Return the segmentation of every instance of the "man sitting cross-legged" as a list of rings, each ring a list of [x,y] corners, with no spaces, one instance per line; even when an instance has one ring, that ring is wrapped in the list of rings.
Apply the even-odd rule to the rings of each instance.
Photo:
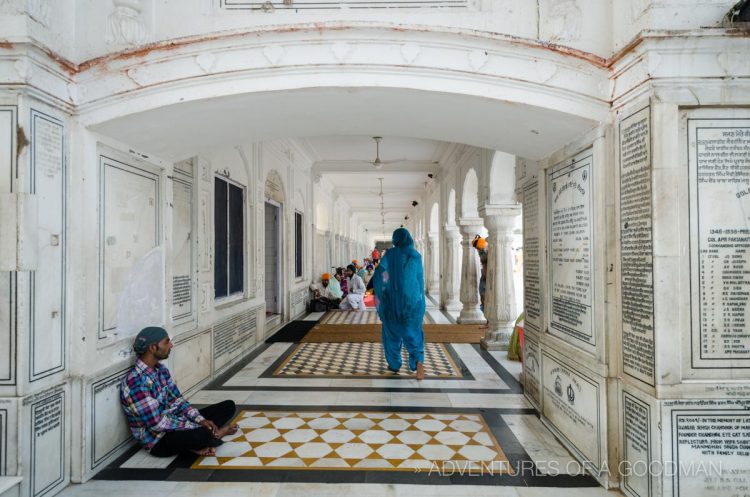
[[[165,457],[188,451],[201,455],[215,455],[215,447],[222,444],[221,437],[236,433],[238,425],[224,426],[235,414],[235,403],[229,400],[197,410],[185,400],[172,379],[168,369],[158,361],[166,360],[173,345],[166,331],[159,327],[146,327],[136,336],[133,347],[138,358],[132,370],[121,383],[120,398],[132,433],[135,439],[155,456]]]

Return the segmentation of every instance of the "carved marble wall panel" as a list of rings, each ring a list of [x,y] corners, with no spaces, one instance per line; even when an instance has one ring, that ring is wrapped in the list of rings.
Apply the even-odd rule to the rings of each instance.
[[[182,392],[187,392],[197,385],[210,377],[212,368],[211,330],[209,329],[184,339],[178,339],[175,343],[171,359],[172,363],[171,368],[172,373]]]
[[[581,461],[585,461],[594,472],[599,470],[606,457],[606,440],[603,428],[605,420],[604,403],[604,390],[602,381],[590,373],[577,370],[556,357],[548,350],[542,350],[542,394],[543,414],[548,419]]]
[[[90,444],[88,448],[89,455],[87,463],[89,471],[97,470],[131,444],[133,439],[120,404],[119,396],[120,392],[119,387],[122,380],[129,372],[130,367],[107,375],[91,383],[87,388],[87,402],[90,407],[89,434]]]
[[[21,451],[24,470],[24,477],[21,490],[23,496],[38,497],[48,494],[54,494],[65,486],[69,480],[69,439],[67,419],[70,407],[69,391],[65,385],[59,385],[25,398],[22,402],[22,415],[23,425],[20,429],[29,435],[22,444]]]
[[[215,324],[213,330],[213,364],[214,372],[217,372],[229,364],[246,350],[254,345],[257,339],[257,317],[259,310],[255,309],[250,309]]]
[[[16,381],[16,335],[14,314],[15,274],[8,271],[0,271],[0,385],[13,385]],[[15,172],[15,131],[17,124],[17,106],[0,106],[0,149],[5,153],[0,153],[0,195],[13,192],[13,179]],[[14,243],[14,240],[4,239],[0,243]]]
[[[156,247],[160,245],[160,177],[155,171],[142,165],[136,166],[103,154],[100,157],[101,188],[100,193],[100,294],[99,311],[100,323],[99,338],[104,339],[116,332],[120,336],[137,333],[134,329],[124,330],[122,322],[118,327],[119,304],[121,294],[136,275],[139,263]],[[161,323],[162,316],[157,307],[163,306],[161,295],[142,295],[147,307],[140,309],[143,317],[154,316],[152,323]],[[144,292],[146,287],[163,288],[163,274],[140,275],[154,280],[151,285],[141,285]],[[132,308],[133,313],[139,311]]]
[[[193,321],[195,314],[195,254],[196,256],[194,230],[195,214],[193,194],[192,170],[182,163],[179,169],[176,164],[173,177],[172,224],[172,283],[171,310],[172,320],[177,323]]]
[[[32,382],[64,370],[66,361],[65,297],[66,255],[65,249],[66,201],[65,127],[60,119],[40,111],[31,109],[31,145],[30,192],[36,195],[39,206],[38,227],[38,265],[35,271],[30,272],[30,295],[29,350],[29,378]]]

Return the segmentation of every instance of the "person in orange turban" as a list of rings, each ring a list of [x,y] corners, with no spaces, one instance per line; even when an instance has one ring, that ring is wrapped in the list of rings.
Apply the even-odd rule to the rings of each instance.
[[[476,235],[472,242],[472,246],[478,250],[481,266],[481,275],[479,283],[479,291],[481,304],[480,309],[484,311],[486,284],[487,254],[487,250],[488,244],[486,238],[482,238],[480,235]]]

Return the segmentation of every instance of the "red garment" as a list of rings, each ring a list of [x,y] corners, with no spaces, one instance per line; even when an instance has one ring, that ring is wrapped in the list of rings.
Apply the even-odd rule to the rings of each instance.
[[[377,249],[374,249],[372,253],[372,259],[374,260],[378,260],[379,258],[379,253]]]

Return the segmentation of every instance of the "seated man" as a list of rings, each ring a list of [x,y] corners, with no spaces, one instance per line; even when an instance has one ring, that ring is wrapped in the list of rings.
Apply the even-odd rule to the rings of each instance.
[[[367,267],[367,272],[362,280],[365,282],[365,295],[371,295],[375,293],[375,291],[372,286],[373,283],[372,278],[376,267],[370,264]]]
[[[347,284],[348,292],[340,304],[340,309],[345,310],[353,309],[362,311],[367,310],[364,301],[365,286],[363,280],[355,273],[357,268],[353,265],[349,265],[347,268]]]
[[[343,296],[343,293],[337,280],[328,273],[324,273],[321,278],[322,289],[316,287],[312,288],[314,297],[313,306],[314,311],[326,311],[332,309],[338,308]]]
[[[189,451],[199,455],[215,455],[215,447],[222,444],[221,438],[237,431],[238,425],[224,426],[235,414],[235,403],[229,400],[197,410],[186,401],[173,381],[167,368],[158,362],[167,359],[173,346],[166,331],[160,327],[147,327],[140,331],[134,340],[133,349],[138,357],[132,370],[121,382],[120,399],[134,438],[156,457],[172,456],[184,451]]]

